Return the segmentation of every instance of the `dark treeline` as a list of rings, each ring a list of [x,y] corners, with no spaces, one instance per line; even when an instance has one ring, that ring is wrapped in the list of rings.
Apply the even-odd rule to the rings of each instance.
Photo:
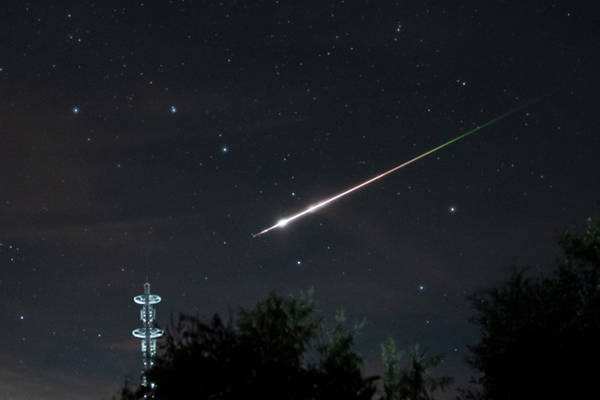
[[[479,373],[475,381],[478,385],[477,391],[463,391],[464,399],[561,399],[596,398],[597,384],[597,370],[594,366],[600,355],[600,220],[590,220],[582,233],[564,232],[559,241],[562,254],[553,270],[545,276],[534,276],[526,269],[517,270],[502,284],[470,298],[475,311],[474,321],[480,328],[481,335],[478,343],[471,347],[471,354],[467,362]]]
[[[359,326],[348,327],[343,313],[338,313],[333,324],[328,324],[316,315],[311,293],[298,297],[281,297],[273,293],[250,310],[242,309],[235,318],[225,321],[216,314],[210,321],[184,315],[170,328],[154,367],[148,375],[149,380],[156,384],[155,394],[157,399],[181,399],[186,397],[197,399],[329,399],[370,400],[376,398],[378,377],[364,375],[362,371],[363,360],[353,349],[354,339]],[[383,347],[385,366],[385,394],[382,399],[418,398],[428,400],[437,389],[443,389],[449,382],[448,378],[432,378],[429,373],[441,361],[440,357],[429,357],[417,348],[408,353],[406,366],[402,363],[401,356],[396,350],[394,342],[390,340]],[[125,388],[121,396],[122,400],[144,398],[144,388]]]
[[[330,325],[318,317],[310,295],[295,297],[283,297],[272,294],[251,309],[243,309],[226,321],[216,315],[209,321],[183,314],[171,327],[148,378],[156,384],[155,397],[162,400],[190,398],[222,400],[237,399],[323,400],[327,399],[364,400],[433,400],[451,384],[451,378],[437,375],[434,371],[443,358],[429,354],[417,346],[409,351],[399,352],[392,338],[381,346],[383,371],[381,376],[364,376],[362,358],[354,349],[356,330],[348,327],[341,313]],[[471,347],[468,362],[473,368],[473,384],[468,388],[459,388],[459,399],[484,399],[495,400],[577,398],[595,390],[593,362],[600,354],[600,222],[589,221],[584,232],[562,234],[559,243],[563,253],[550,273],[537,277],[526,269],[515,270],[503,283],[470,297],[474,310],[473,322],[480,328],[480,340]],[[144,388],[125,386],[118,398],[122,400],[145,398]]]

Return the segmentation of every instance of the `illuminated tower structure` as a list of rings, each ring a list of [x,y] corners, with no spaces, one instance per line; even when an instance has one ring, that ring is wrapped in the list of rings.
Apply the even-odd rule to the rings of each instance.
[[[153,398],[152,392],[155,387],[154,383],[148,381],[146,374],[149,369],[153,366],[157,348],[157,339],[163,335],[163,330],[155,327],[154,323],[156,316],[156,308],[153,306],[161,302],[161,297],[155,294],[151,294],[150,289],[150,283],[144,283],[144,293],[133,298],[134,302],[142,306],[140,313],[140,319],[143,327],[135,329],[132,333],[134,337],[141,339],[141,349],[143,357],[143,370],[141,378],[141,385],[150,389],[149,394],[144,398]]]

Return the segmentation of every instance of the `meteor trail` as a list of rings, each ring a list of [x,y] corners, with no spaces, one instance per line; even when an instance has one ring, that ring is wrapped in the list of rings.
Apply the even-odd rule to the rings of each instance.
[[[387,176],[402,168],[407,166],[440,150],[471,135],[472,135],[489,126],[507,117],[520,111],[528,106],[541,100],[543,96],[527,102],[485,123],[465,132],[454,138],[407,161],[349,188],[342,192],[333,196],[308,207],[301,211],[288,217],[282,218],[274,225],[266,228],[259,232],[252,235],[255,238],[277,228],[282,228],[307,214],[314,212],[347,195]]]

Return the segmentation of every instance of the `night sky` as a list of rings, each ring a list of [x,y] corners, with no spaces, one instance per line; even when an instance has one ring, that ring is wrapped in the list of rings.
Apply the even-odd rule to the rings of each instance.
[[[391,335],[402,348],[417,343],[446,355],[444,370],[463,385],[472,373],[464,363],[468,344],[478,339],[466,295],[503,279],[514,265],[531,265],[542,270],[556,258],[555,236],[565,227],[580,225],[599,212],[600,196],[598,87],[600,23],[594,6],[572,6],[570,1],[270,1],[157,1],[130,2],[2,1],[0,13],[0,399],[107,399],[127,377],[137,380],[142,360],[130,331],[138,325],[138,307],[131,301],[148,278],[163,300],[157,311],[164,327],[173,313],[185,312],[205,315],[251,305],[272,290],[287,295],[314,287],[321,314],[327,318],[342,306],[351,320],[367,319],[358,346],[369,372],[380,373],[379,344]],[[253,240],[250,235],[290,214],[440,144],[539,95],[547,97],[527,109],[286,227]]]

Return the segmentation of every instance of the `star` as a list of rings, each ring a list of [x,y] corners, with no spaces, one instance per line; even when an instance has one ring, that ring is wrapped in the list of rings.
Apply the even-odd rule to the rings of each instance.
[[[177,113],[177,107],[174,105],[170,105],[169,107],[169,111],[172,115],[173,114]]]
[[[448,209],[449,214],[456,214],[458,210],[456,206],[449,206]]]
[[[223,153],[228,153],[229,149],[227,146],[222,146],[221,151]]]
[[[72,105],[71,112],[74,114],[79,114],[80,112],[81,111],[79,106],[78,105],[74,105],[73,107]]]

